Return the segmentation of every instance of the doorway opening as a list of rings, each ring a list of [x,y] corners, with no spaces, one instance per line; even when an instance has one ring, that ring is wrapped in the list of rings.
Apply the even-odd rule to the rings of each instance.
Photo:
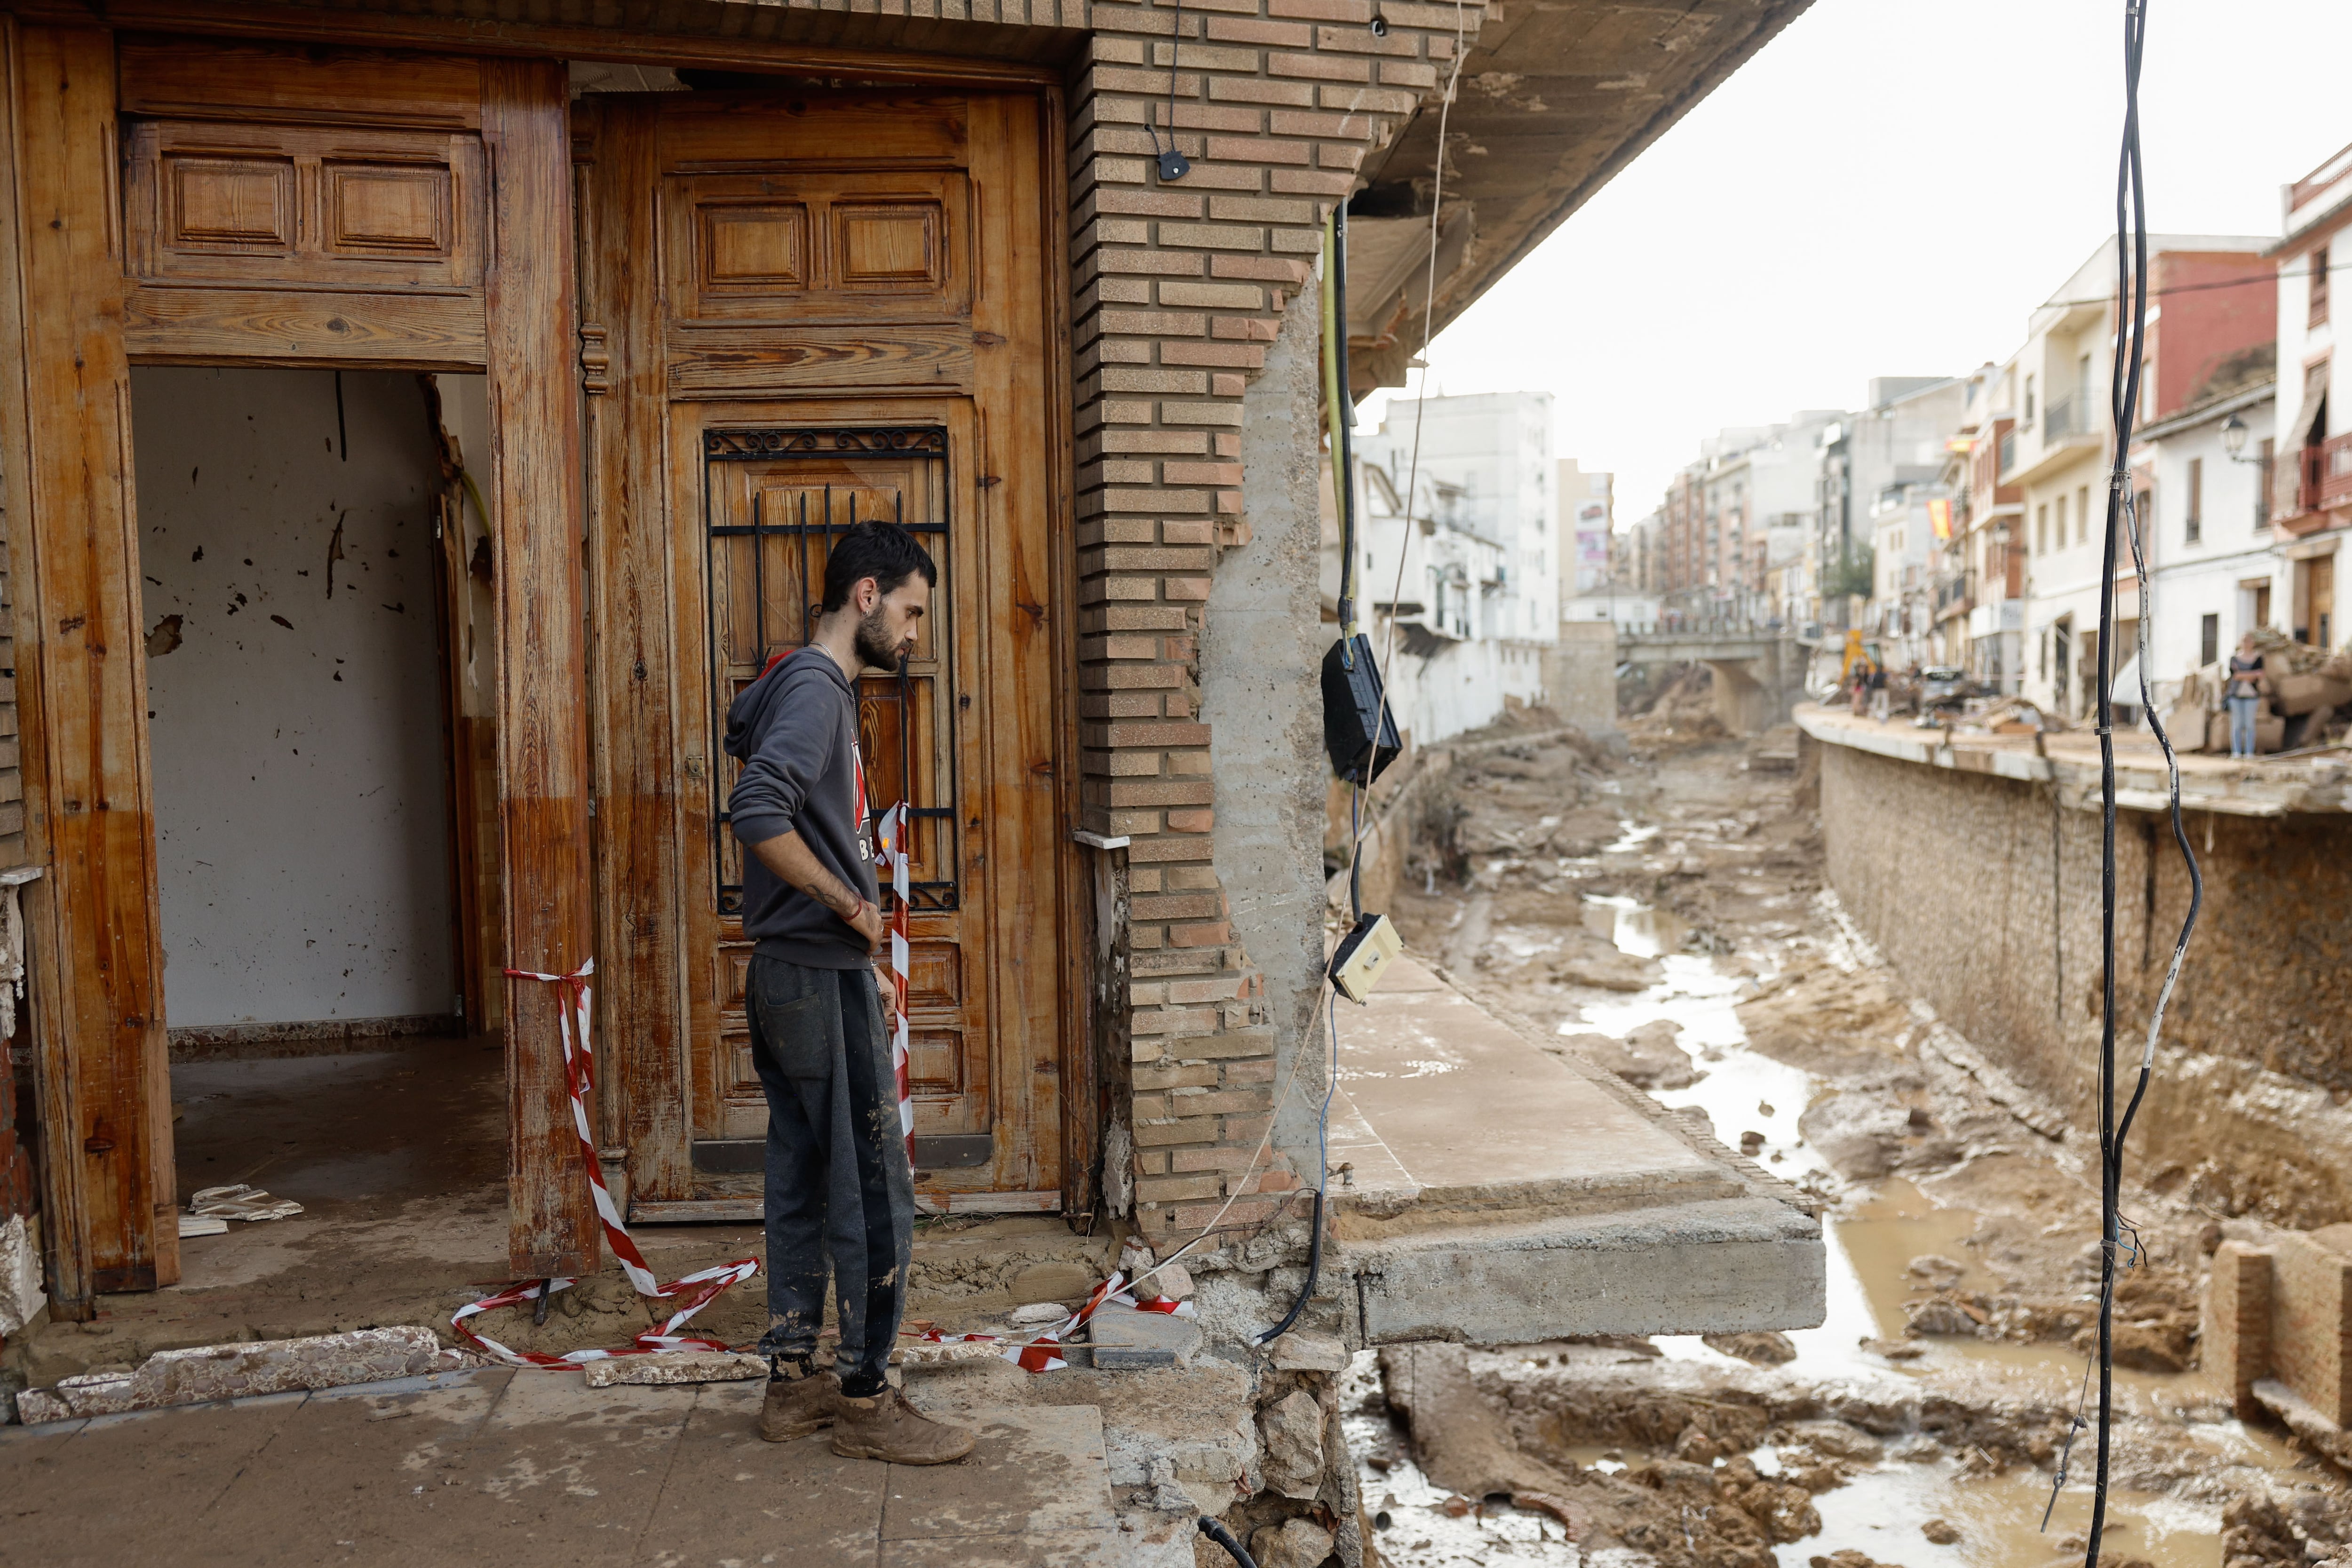
[[[331,1273],[356,1287],[476,1226],[485,1259],[505,1251],[507,1113],[496,973],[495,737],[488,534],[463,456],[488,451],[483,377],[331,369],[135,367],[131,389],[157,873],[185,1289],[264,1281],[279,1268],[300,1268],[314,1300],[320,1258],[302,1243],[351,1236],[363,1220],[377,1257],[337,1255]],[[184,1215],[198,1190],[241,1184],[302,1205],[302,1215],[206,1235]]]

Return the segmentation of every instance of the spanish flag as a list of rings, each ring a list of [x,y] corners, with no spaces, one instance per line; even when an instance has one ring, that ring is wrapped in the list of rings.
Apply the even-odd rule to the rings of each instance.
[[[1952,536],[1951,501],[1947,499],[1930,500],[1927,504],[1930,521],[1935,539],[1939,542],[1948,542]]]

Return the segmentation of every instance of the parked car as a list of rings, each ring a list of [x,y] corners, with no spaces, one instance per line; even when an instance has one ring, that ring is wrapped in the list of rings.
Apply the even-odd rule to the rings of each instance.
[[[1921,671],[1917,694],[1918,706],[1923,710],[1938,707],[1958,707],[1969,697],[1979,694],[1976,681],[1966,670],[1954,667],[1930,667]]]

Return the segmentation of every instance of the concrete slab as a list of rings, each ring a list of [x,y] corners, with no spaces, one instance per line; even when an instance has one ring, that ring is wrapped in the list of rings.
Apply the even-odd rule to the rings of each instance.
[[[1440,1339],[1483,1344],[1525,1343],[1570,1334],[1737,1331],[1814,1326],[1822,1320],[1826,1265],[1820,1226],[1789,1190],[1601,1070],[1554,1055],[1409,955],[1399,959],[1368,1005],[1344,1007],[1329,1160],[1352,1167],[1333,1191],[1334,1266],[1367,1343]]]
[[[1117,1568],[1129,1561],[1126,1549],[1130,1538],[1114,1528],[1043,1533],[975,1536],[883,1542],[877,1568]]]
[[[645,1534],[651,1552],[639,1561],[656,1563],[786,1563],[862,1564],[872,1563],[880,1533],[888,1467],[834,1455],[823,1433],[782,1446],[761,1441],[753,1428],[765,1384],[741,1384],[704,1386],[676,1446],[667,1479]]]
[[[957,1465],[919,1468],[891,1466],[880,1532],[885,1542],[1114,1529],[1100,1413],[1094,1405],[982,1407],[956,1415],[978,1438],[972,1454]]]
[[[1351,1187],[1358,1202],[1381,1192],[1392,1171],[1424,1201],[1491,1196],[1506,1189],[1524,1198],[1555,1187],[1561,1198],[1586,1192],[1627,1194],[1669,1189],[1729,1195],[1724,1174],[1714,1162],[1568,1065],[1538,1048],[1407,955],[1395,960],[1387,981],[1364,1007],[1341,1004],[1339,1085],[1347,1105],[1339,1129],[1356,1142],[1333,1140],[1335,1150],[1365,1151]]]
[[[1084,1568],[1125,1562],[1109,1492],[1099,1413],[1090,1405],[994,1405],[958,1411],[958,1389],[916,1387],[911,1396],[979,1429],[976,1454],[956,1466],[910,1469],[835,1457],[823,1436],[775,1446],[755,1437],[758,1384],[587,1389],[577,1373],[496,1371],[146,1413],[29,1431],[0,1448],[0,1495],[9,1499],[5,1557],[68,1568],[142,1560],[249,1565],[494,1562],[515,1568],[730,1563],[878,1568],[881,1563],[1058,1564]],[[938,1374],[941,1384],[984,1382],[959,1373]]]

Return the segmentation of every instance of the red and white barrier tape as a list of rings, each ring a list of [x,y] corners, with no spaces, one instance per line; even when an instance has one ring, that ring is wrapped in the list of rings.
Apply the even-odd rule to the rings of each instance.
[[[694,1273],[660,1285],[627,1231],[604,1180],[589,1124],[585,1100],[594,1082],[591,1043],[593,958],[567,975],[507,969],[506,975],[555,985],[562,1002],[559,1016],[569,1099],[587,1181],[607,1241],[632,1285],[642,1296],[680,1303],[660,1329],[644,1331],[622,1350],[581,1349],[560,1356],[510,1350],[465,1326],[476,1315],[569,1289],[576,1280],[568,1278],[520,1283],[459,1310],[450,1324],[466,1340],[497,1358],[521,1366],[564,1367],[616,1356],[674,1349],[725,1350],[719,1342],[678,1336],[677,1329],[724,1289],[758,1273],[759,1262],[750,1258]]]
[[[1034,1374],[1062,1369],[1067,1364],[1060,1353],[1066,1338],[1090,1321],[1104,1303],[1116,1304],[1139,1310],[1190,1318],[1197,1316],[1191,1303],[1164,1299],[1144,1303],[1127,1292],[1125,1274],[1117,1271],[1095,1289],[1081,1307],[1053,1330],[1024,1342],[1007,1343],[1002,1356]],[[985,1334],[944,1334],[934,1329],[913,1337],[930,1343],[1001,1342],[999,1336]]]
[[[908,922],[909,913],[911,839],[909,806],[903,800],[884,814],[877,829],[877,853],[890,868],[895,907],[889,923],[890,962],[896,991],[892,1032],[892,1055],[901,1125],[911,1169],[915,1154],[914,1119],[910,1092],[908,1004],[909,957]]]

